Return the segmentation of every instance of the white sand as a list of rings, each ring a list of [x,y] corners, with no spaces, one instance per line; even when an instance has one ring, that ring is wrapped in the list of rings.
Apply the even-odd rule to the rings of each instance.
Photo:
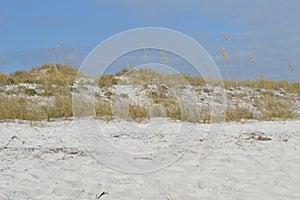
[[[209,129],[209,125],[199,125],[191,146],[177,162],[161,170],[152,173],[132,174],[119,172],[104,166],[95,159],[93,155],[100,152],[87,152],[78,136],[75,121],[61,121],[57,122],[37,124],[33,126],[26,122],[22,123],[6,122],[0,123],[0,200],[17,199],[57,199],[61,200],[88,199],[94,199],[103,192],[108,192],[98,199],[241,199],[300,199],[300,121],[276,122],[266,122],[226,123],[218,142],[211,153],[203,159],[203,144],[210,139],[206,134]],[[156,149],[169,147],[170,151],[162,156],[161,162],[151,154],[147,157],[139,157],[139,155],[133,154],[132,160],[120,161],[118,168],[125,169],[132,169],[131,166],[144,167],[151,169],[167,163],[168,156],[176,158],[176,154],[185,143],[181,144],[172,142],[174,138],[172,127],[176,127],[179,123],[167,122],[164,134],[154,136],[135,134],[130,130],[126,135],[126,129],[123,133],[114,130],[115,122],[108,122],[98,121],[99,127],[107,132],[107,139],[121,148],[125,148],[129,151],[152,151]],[[112,152],[104,158],[108,162],[115,163],[120,158]],[[186,123],[184,129],[179,134],[189,134],[194,125]],[[147,126],[142,124],[139,125],[121,122],[123,127]],[[88,137],[89,124],[87,121],[87,135],[82,137]],[[102,151],[107,152],[107,148]],[[153,129],[157,128],[153,125]]]

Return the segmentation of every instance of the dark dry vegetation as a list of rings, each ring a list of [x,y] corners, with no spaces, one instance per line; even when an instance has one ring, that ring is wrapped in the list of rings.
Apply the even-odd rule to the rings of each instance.
[[[0,120],[20,119],[21,120],[46,120],[50,121],[57,118],[69,118],[73,116],[72,111],[72,94],[76,77],[78,71],[70,66],[58,65],[53,64],[34,68],[29,71],[18,71],[12,74],[0,74]],[[300,117],[296,110],[290,109],[294,101],[300,101],[300,82],[276,81],[261,79],[259,80],[250,80],[238,81],[224,80],[224,86],[229,91],[239,91],[243,86],[257,92],[258,95],[248,96],[252,104],[256,109],[261,111],[261,115],[257,115],[247,108],[240,105],[238,100],[247,97],[247,94],[237,93],[227,93],[228,100],[237,99],[236,103],[228,106],[226,112],[226,121],[239,121],[243,119],[271,120],[278,119],[287,119]],[[128,77],[132,74],[131,84],[138,84],[157,81],[166,85],[173,84],[180,84],[184,89],[186,82],[195,87],[203,87],[203,92],[209,93],[204,79],[197,76],[191,76],[183,74],[159,74],[158,72],[148,69],[142,69],[138,72],[133,73],[128,71],[128,69],[124,69],[114,75],[103,75],[98,81],[98,86],[107,90],[106,94],[108,100],[111,95],[108,89],[116,84],[125,84],[117,78],[127,73]],[[153,104],[157,105],[161,105],[165,108],[166,112],[164,117],[186,121],[199,122],[210,122],[210,117],[209,109],[203,109],[200,111],[196,111],[190,108],[185,110],[186,114],[182,112],[178,103],[172,98],[166,97],[166,88],[160,86],[156,92],[149,92],[148,96]],[[138,120],[150,117],[148,109],[140,105],[133,104],[129,106],[129,117],[134,120]],[[113,119],[113,114],[110,103],[106,102],[98,102],[95,109],[97,117],[104,118],[108,120]],[[274,95],[272,91],[278,91],[281,95],[293,94],[295,99],[286,99]],[[29,84],[36,84],[42,90],[39,92],[33,88],[27,88],[21,85],[24,83]],[[154,110],[151,116],[163,116],[158,110]],[[17,89],[6,90],[5,88],[14,86],[18,85]],[[31,97],[40,97],[38,101]],[[178,83],[172,83],[175,79]]]

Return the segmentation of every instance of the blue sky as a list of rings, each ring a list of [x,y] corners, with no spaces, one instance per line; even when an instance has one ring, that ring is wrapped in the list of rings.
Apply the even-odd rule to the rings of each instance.
[[[222,74],[226,74],[223,67],[224,63],[221,54],[221,48],[225,48],[233,64],[239,65],[239,57],[243,64],[244,72],[238,71],[239,75],[251,78],[257,76],[256,67],[249,60],[247,53],[250,49],[253,53],[260,69],[266,77],[276,79],[300,80],[300,74],[300,2],[291,0],[282,1],[276,0],[254,0],[250,1],[238,0],[190,0],[186,1],[178,0],[154,0],[150,1],[142,0],[125,0],[121,1],[105,0],[73,0],[53,1],[25,0],[27,1],[13,0],[7,1],[1,0],[0,15],[0,57],[5,60],[5,67],[1,66],[1,71],[12,71],[23,68],[27,69],[34,65],[50,62],[70,62],[74,65],[79,65],[80,61],[99,43],[112,35],[129,29],[150,26],[168,28],[179,31],[193,38],[203,46],[210,54],[217,64]],[[232,38],[232,43],[226,42],[219,32],[224,32]],[[288,64],[288,60],[295,64],[296,70],[291,70]],[[73,59],[67,57],[71,55]]]

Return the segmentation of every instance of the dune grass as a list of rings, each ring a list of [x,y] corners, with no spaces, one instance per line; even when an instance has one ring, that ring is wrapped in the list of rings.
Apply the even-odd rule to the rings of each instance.
[[[73,116],[72,107],[72,93],[74,89],[72,86],[75,82],[78,71],[70,66],[52,64],[34,68],[28,71],[23,70],[10,74],[0,74],[0,86],[2,90],[0,97],[0,120],[20,119],[21,120],[44,120],[51,121],[57,118],[69,118]],[[288,82],[284,80],[278,81],[263,79],[256,80],[246,80],[242,81],[228,80],[223,81],[225,88],[229,91],[239,91],[241,87],[246,87],[257,92],[258,96],[254,96],[246,101],[260,111],[260,115],[254,112],[249,108],[243,106],[239,103],[239,99],[243,99],[248,94],[227,94],[228,100],[237,99],[237,103],[227,106],[225,121],[239,121],[243,119],[268,120],[298,118],[300,114],[291,109],[293,103],[291,100],[282,98],[272,94],[276,91],[283,95],[292,94],[300,101],[300,82]],[[172,98],[166,96],[166,87],[160,86],[156,92],[149,92],[148,96],[154,106],[151,109],[137,104],[130,104],[128,110],[128,117],[132,120],[139,120],[151,117],[166,117],[178,120],[196,122],[209,122],[211,119],[211,114],[209,108],[204,108],[198,109],[176,102],[176,99]],[[198,76],[190,76],[186,74],[162,74],[150,69],[142,69],[133,73],[129,69],[124,69],[113,75],[106,74],[98,78],[98,84],[99,87],[109,92],[108,88],[110,88],[117,84],[123,84],[119,77],[125,75],[131,75],[132,80],[130,84],[142,84],[158,81],[166,85],[182,85],[183,89],[188,84],[195,88],[203,88],[200,90],[210,96],[210,91],[205,88],[206,80]],[[114,118],[110,102],[97,102],[95,109],[96,117],[102,118],[109,120]],[[28,88],[18,91],[11,90],[3,91],[3,87],[19,85],[24,83],[40,85],[44,92],[39,92],[32,88]],[[40,99],[47,98],[42,102],[38,102],[33,98],[38,96]],[[164,113],[159,110],[163,107]]]
[[[15,97],[9,96],[3,97],[3,95],[0,99],[0,120],[12,120],[16,119],[21,120],[28,120],[33,121],[44,120],[51,121],[57,118],[68,118],[72,117],[72,103],[71,96],[56,96],[53,104],[45,102],[45,105],[40,105],[28,98],[24,97]]]

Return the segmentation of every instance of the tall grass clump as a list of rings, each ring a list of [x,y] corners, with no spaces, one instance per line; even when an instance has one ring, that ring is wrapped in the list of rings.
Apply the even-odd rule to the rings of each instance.
[[[44,120],[51,121],[57,118],[69,118],[73,116],[72,111],[72,105],[71,96],[56,96],[53,104],[49,103],[49,102],[44,105],[40,105],[32,100],[25,97],[16,97],[8,96],[6,97],[0,97],[0,120],[13,120],[15,119],[20,120],[24,120],[35,121]]]

